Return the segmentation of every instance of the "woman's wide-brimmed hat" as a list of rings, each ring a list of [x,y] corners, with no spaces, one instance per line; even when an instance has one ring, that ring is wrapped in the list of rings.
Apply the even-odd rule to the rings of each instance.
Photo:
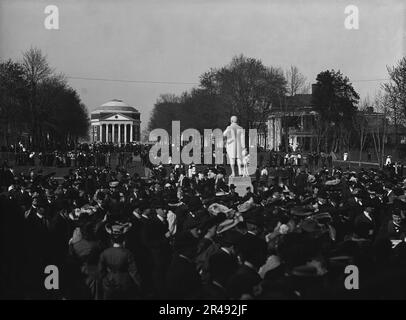
[[[255,207],[255,202],[254,204],[253,198],[250,198],[250,199],[240,205],[237,206],[238,212],[243,213],[248,211],[254,207]]]
[[[215,216],[219,214],[219,213],[223,213],[226,214],[230,213],[233,209],[227,207],[227,206],[217,203],[213,203],[207,208],[208,212]]]
[[[97,210],[97,208],[88,204],[86,204],[80,208],[77,208],[70,212],[68,216],[72,221],[76,221],[80,219],[83,215],[90,216],[94,214]]]
[[[107,223],[105,227],[106,232],[111,235],[111,236],[116,237],[126,234],[130,229],[132,226],[131,222],[124,222],[126,223],[120,222],[116,222],[112,223]]]

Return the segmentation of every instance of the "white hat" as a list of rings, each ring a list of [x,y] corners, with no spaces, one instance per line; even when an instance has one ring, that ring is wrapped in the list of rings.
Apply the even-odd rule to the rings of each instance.
[[[254,207],[255,206],[252,196],[251,198],[242,204],[237,206],[238,212],[242,213],[247,211]]]
[[[237,214],[233,217],[234,218],[228,219],[219,224],[219,226],[217,232],[219,234],[231,229],[235,227],[239,223],[244,221],[244,219],[241,215]]]
[[[216,203],[214,203],[210,205],[207,210],[212,214],[216,216],[220,213],[228,213],[232,211],[233,210],[227,207],[227,206]]]

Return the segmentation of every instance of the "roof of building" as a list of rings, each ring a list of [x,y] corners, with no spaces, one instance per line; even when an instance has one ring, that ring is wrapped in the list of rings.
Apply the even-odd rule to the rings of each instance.
[[[121,100],[117,99],[113,99],[113,100],[107,102],[98,107],[94,110],[93,109],[92,113],[108,112],[112,112],[129,113],[129,112],[134,113],[134,112],[139,113],[139,111],[134,107],[129,105]]]
[[[271,114],[274,113],[286,113],[309,111],[309,112],[313,110],[312,98],[312,94],[297,94],[294,96],[288,96],[285,101],[282,101],[282,104],[276,104],[272,106],[271,110]]]

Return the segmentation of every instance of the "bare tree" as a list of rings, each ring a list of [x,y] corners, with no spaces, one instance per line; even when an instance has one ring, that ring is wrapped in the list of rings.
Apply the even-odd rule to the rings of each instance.
[[[355,113],[353,117],[353,125],[358,134],[360,140],[359,143],[359,166],[361,166],[362,154],[363,149],[368,136],[369,126],[367,118],[367,113],[369,109],[372,105],[370,102],[369,97],[366,97],[361,103],[359,108],[359,112]]]
[[[376,111],[382,114],[382,116],[378,117],[374,123],[370,127],[370,132],[373,140],[375,152],[378,160],[379,166],[382,167],[384,163],[385,149],[385,145],[387,136],[389,111],[388,104],[388,95],[384,94],[383,96],[380,92],[375,96],[373,104]]]
[[[51,75],[53,71],[49,65],[46,58],[42,53],[40,49],[31,47],[28,51],[23,53],[23,60],[22,64],[28,81],[32,83],[36,84],[46,79]]]
[[[396,66],[390,67],[388,65],[387,69],[389,77],[389,81],[382,85],[386,95],[386,99],[388,110],[388,115],[391,122],[393,123],[395,131],[395,150],[397,150],[398,144],[398,131],[399,125],[405,124],[406,116],[406,57],[403,57]]]
[[[306,83],[301,89],[299,92],[301,94],[311,94],[311,84],[307,82]]]
[[[49,65],[46,58],[42,53],[40,49],[31,47],[28,51],[23,53],[23,59],[22,64],[25,76],[29,86],[29,104],[31,112],[32,138],[32,143],[34,148],[39,146],[41,139],[41,130],[38,119],[38,110],[37,93],[39,84],[46,80],[52,75],[53,71]]]
[[[26,105],[25,100],[27,92],[26,88],[27,86],[24,77],[22,66],[18,63],[13,62],[12,60],[0,61],[0,121],[5,128],[4,135],[4,141],[5,145],[9,145],[9,138],[15,142],[21,137],[11,133],[19,127],[21,128],[25,121],[27,111],[25,108]]]
[[[311,91],[310,90],[310,85],[306,83],[306,77],[302,74],[300,73],[298,68],[296,66],[292,66],[285,72],[285,76],[287,81],[287,94],[291,96],[293,96],[299,93],[303,93]]]

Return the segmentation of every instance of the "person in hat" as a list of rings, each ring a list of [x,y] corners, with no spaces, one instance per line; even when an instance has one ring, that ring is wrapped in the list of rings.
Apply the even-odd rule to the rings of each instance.
[[[187,210],[185,214],[179,221],[179,223],[182,223],[181,230],[190,230],[196,228],[197,231],[197,227],[199,224],[200,220],[200,216],[203,212],[203,206],[202,202],[200,198],[196,196],[192,196],[186,201],[187,209]]]
[[[229,190],[229,188],[225,181],[224,176],[224,175],[220,173],[216,175],[215,182],[215,188],[217,192],[219,191],[228,192]]]
[[[253,299],[262,293],[261,284],[262,280],[258,272],[261,266],[265,264],[267,257],[267,246],[265,241],[257,237],[244,237],[237,243],[237,252],[242,262],[238,269],[230,278],[227,289],[232,299]]]
[[[319,224],[319,220],[310,217],[302,221],[298,226],[299,229],[305,234],[310,237],[318,238],[319,237],[324,233],[328,232],[328,229],[324,227],[325,226],[320,223]]]
[[[264,228],[264,221],[263,208],[259,207],[243,213],[244,221],[246,224],[247,229],[247,233],[243,236],[243,239],[253,238],[257,238],[262,240]]]
[[[169,265],[172,253],[170,242],[169,224],[167,220],[167,206],[162,199],[154,199],[151,201],[152,205],[151,216],[148,216],[144,223],[144,224],[141,234],[142,242],[148,249],[151,256],[153,268],[151,269],[154,292],[158,298],[163,294],[163,286],[165,282],[165,273]]]
[[[374,208],[371,201],[366,198],[363,201],[363,209],[362,213],[357,216],[354,221],[354,229],[359,231],[358,235],[362,236],[363,238],[371,240],[375,239],[376,234],[377,230],[377,223],[376,219],[374,215]]]
[[[194,260],[196,256],[198,240],[190,232],[183,232],[175,236],[174,243],[174,254],[166,274],[165,285],[165,297],[168,299],[196,299],[201,297],[201,282],[199,274],[198,274]]]
[[[102,251],[99,241],[97,241],[94,231],[94,224],[91,222],[86,222],[80,226],[80,236],[76,239],[72,238],[69,242],[69,254],[72,260],[80,266],[81,273],[83,274],[84,282],[82,278],[79,279],[72,277],[71,281],[77,285],[73,287],[87,288],[86,293],[82,293],[82,290],[76,290],[80,292],[75,292],[75,296],[79,295],[85,299],[93,299],[97,300],[102,298],[102,291],[99,286],[98,267],[98,262],[99,256]]]
[[[190,179],[187,177],[185,175],[182,171],[179,176],[178,183],[177,185],[183,189],[189,189],[190,187]]]
[[[196,190],[201,194],[203,194],[207,181],[206,177],[203,172],[198,172],[196,179],[197,179],[196,184]]]
[[[216,255],[216,254],[210,257],[209,268],[210,279],[208,283],[204,284],[203,289],[203,299],[208,300],[226,300],[230,299],[226,286],[227,284],[227,279],[229,278],[230,272],[226,266],[228,262],[228,257],[224,255]]]
[[[307,189],[308,175],[303,168],[301,169],[300,173],[296,176],[295,180],[296,190],[297,195],[303,195],[305,192],[306,187]]]
[[[41,194],[35,193],[34,195],[33,193],[32,203],[30,209],[25,212],[25,218],[29,221],[34,221],[37,219],[39,219],[44,222],[47,226],[47,228],[49,223],[47,215],[48,204],[46,198]]]
[[[317,199],[315,205],[313,206],[316,213],[319,212],[331,212],[335,209],[334,208],[329,201],[329,194],[324,190],[319,190],[317,193]]]
[[[31,207],[25,214],[25,222],[23,225],[24,235],[23,240],[27,249],[26,254],[25,268],[24,277],[29,281],[27,289],[27,294],[32,295],[38,299],[38,294],[43,295],[43,277],[42,280],[40,274],[42,274],[46,266],[50,264],[54,260],[52,247],[53,241],[51,234],[51,220],[48,215],[46,198],[42,195],[37,195],[33,198]]]
[[[251,198],[255,198],[255,194],[252,192],[251,187],[247,187],[246,190],[246,194],[243,196],[242,201],[244,202],[250,199]]]
[[[183,224],[182,232],[187,232],[192,234],[196,239],[200,239],[201,234],[202,230],[201,229],[200,230],[201,222],[204,218],[203,216],[195,215],[196,216],[191,216],[187,217],[187,218]]]
[[[235,230],[231,229],[221,234],[218,240],[219,248],[214,252],[208,256],[207,270],[203,269],[202,276],[203,280],[205,275],[205,271],[207,271],[208,280],[215,284],[214,281],[225,289],[231,276],[237,271],[239,264],[238,259],[236,253],[236,246],[242,238],[242,234]],[[221,266],[217,265],[221,262]]]
[[[110,191],[113,192],[117,191],[118,187],[119,189],[120,182],[117,180],[113,180],[109,182]]]
[[[294,221],[298,223],[302,221],[313,214],[314,214],[314,210],[313,209],[308,207],[309,206],[305,206],[301,205],[303,206],[295,206],[291,208],[290,209],[290,215]],[[284,216],[283,215],[283,220],[289,220],[288,217]]]
[[[125,248],[125,234],[128,230],[130,226],[127,224],[114,224],[105,227],[111,237],[112,242],[112,246],[101,253],[98,264],[98,270],[102,280],[103,292],[103,300],[129,299],[136,299],[140,297],[141,280],[133,254],[129,250]]]
[[[387,238],[391,240],[404,240],[406,236],[406,222],[405,211],[399,208],[394,208],[391,214],[391,219],[385,223],[383,223],[379,234],[379,238]]]
[[[150,249],[145,242],[145,232],[144,228],[155,218],[156,210],[151,209],[152,205],[149,198],[141,198],[136,202],[132,208],[132,214],[129,220],[133,226],[129,231],[127,235],[126,247],[132,252],[137,262],[137,266],[142,280],[142,290],[144,297],[149,298],[153,297],[153,290],[152,271],[154,266]]]
[[[224,213],[220,213],[214,216],[206,215],[201,219],[200,224],[198,228],[202,237],[199,241],[198,250],[198,254],[203,252],[210,246],[215,243],[214,239],[215,239],[218,230],[219,224],[226,220],[226,216]]]
[[[45,195],[47,200],[49,209],[50,211],[50,215],[53,216],[56,214],[56,196],[54,190],[51,188],[47,188],[45,191]]]
[[[235,203],[239,202],[241,199],[241,198],[235,190],[236,190],[236,186],[234,184],[230,184],[229,188],[229,192],[228,197],[227,197],[230,202]]]
[[[221,250],[228,253],[234,253],[233,248],[226,247],[224,246],[230,244],[231,240],[229,233],[231,230],[220,233],[218,231],[221,224],[226,221],[226,216],[222,212],[216,216],[209,218],[205,223],[207,228],[210,227],[201,240],[200,240],[198,248],[198,256],[196,260],[197,262],[198,269],[201,273],[203,282],[207,283],[209,279],[208,264],[209,259],[213,254],[217,253]],[[237,231],[233,230],[232,235]],[[229,246],[231,247],[235,244],[234,243]],[[242,235],[237,232],[239,236]]]

